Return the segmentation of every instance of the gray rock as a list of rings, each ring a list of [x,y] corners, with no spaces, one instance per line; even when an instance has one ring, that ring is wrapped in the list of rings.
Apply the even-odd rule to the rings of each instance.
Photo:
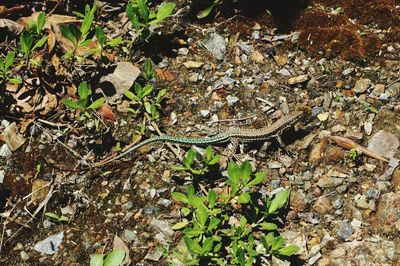
[[[368,148],[368,149],[377,154],[384,157],[389,158],[393,157],[396,153],[397,152],[400,145],[399,139],[393,134],[385,131],[384,130],[380,130],[380,131],[373,135],[369,141]]]
[[[354,88],[352,90],[356,93],[363,93],[365,92],[371,87],[372,83],[370,79],[361,79],[357,81]]]
[[[226,98],[226,99],[228,103],[228,105],[232,105],[239,101],[239,100],[240,99],[235,96],[228,95]]]
[[[145,259],[146,260],[148,260],[156,262],[160,261],[160,260],[164,253],[164,250],[160,247],[156,247],[155,249],[151,250],[146,254]]]
[[[4,180],[5,176],[5,171],[4,170],[0,170],[0,184],[2,184]]]
[[[139,241],[139,237],[138,239],[137,233],[131,230],[125,229],[123,233],[124,239],[129,243],[138,243]]]
[[[337,231],[337,235],[342,239],[345,240],[349,238],[353,233],[353,229],[350,223],[346,222],[341,222]]]
[[[243,40],[239,40],[236,45],[240,48],[241,51],[247,54],[249,54],[251,49],[252,49],[252,45],[246,44]]]
[[[345,201],[341,198],[337,198],[337,199],[333,201],[332,206],[333,204],[333,208],[338,209],[339,209],[343,206],[344,202]]]
[[[378,199],[380,195],[380,191],[376,189],[372,188],[369,188],[366,193],[365,196],[366,194],[366,199],[369,200],[374,199]]]
[[[12,152],[8,146],[7,144],[3,144],[0,148],[0,156],[6,158],[10,158],[12,156]]]
[[[354,68],[348,68],[344,70],[343,69],[342,74],[343,76],[347,76],[354,72]]]
[[[21,251],[20,254],[21,259],[24,261],[30,260],[29,259],[30,257],[29,256],[25,251]]]
[[[119,62],[117,66],[113,73],[103,76],[100,80],[100,86],[106,95],[108,95],[111,93],[109,91],[105,91],[107,88],[106,84],[107,82],[111,83],[114,87],[116,91],[115,95],[111,95],[111,99],[115,100],[119,98],[123,95],[125,91],[131,87],[141,72],[141,70],[130,62]]]
[[[62,242],[64,235],[62,231],[58,233],[48,237],[45,239],[36,243],[34,246],[34,250],[39,251],[37,252],[48,254],[46,255],[51,255],[57,253]]]
[[[221,60],[224,58],[226,50],[227,42],[226,44],[225,38],[220,35],[216,33],[212,33],[209,39],[204,42],[204,45],[207,49],[209,51],[213,54],[213,56],[219,60]]]
[[[178,51],[178,55],[184,55],[182,56],[188,55],[189,51],[188,48],[184,48],[186,47],[183,48],[179,48]]]

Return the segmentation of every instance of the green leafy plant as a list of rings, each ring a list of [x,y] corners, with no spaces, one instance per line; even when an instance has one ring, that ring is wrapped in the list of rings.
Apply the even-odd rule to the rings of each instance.
[[[217,164],[221,160],[221,155],[215,154],[211,146],[209,146],[205,149],[204,158],[196,149],[192,148],[186,153],[182,160],[182,165],[175,166],[171,167],[176,171],[187,171],[194,175],[200,175],[204,174],[209,171],[209,167]]]
[[[107,38],[104,32],[103,28],[102,28],[99,26],[97,26],[95,32],[96,37],[98,41],[98,49],[101,55],[101,59],[103,62],[104,63],[108,64],[109,62],[108,58],[107,57],[103,55],[103,51],[108,47],[113,48],[119,45],[122,41],[122,37],[120,36],[118,36],[110,40],[107,40]]]
[[[82,23],[80,28],[74,24],[62,25],[60,27],[61,34],[73,44],[73,50],[65,52],[64,58],[68,59],[73,58],[81,59],[81,57],[76,55],[76,52],[79,47],[86,47],[92,40],[87,38],[91,27],[93,23],[96,9],[96,4],[91,8],[88,4],[85,7],[85,15],[78,12],[74,12],[74,14],[83,19]]]
[[[23,53],[27,63],[28,67],[30,63],[36,66],[41,64],[39,62],[30,58],[32,54],[36,49],[43,47],[47,40],[49,36],[41,34],[46,21],[45,13],[41,12],[38,16],[37,21],[29,20],[28,25],[28,30],[23,30],[20,36],[20,49],[22,53]]]
[[[360,153],[362,152],[358,150],[354,148],[354,149],[349,150],[347,153],[348,157],[349,157],[353,160],[355,161],[359,159],[362,153]]]
[[[228,178],[226,182],[227,187],[221,195],[210,189],[206,195],[197,195],[194,187],[190,186],[186,194],[179,192],[172,192],[173,199],[182,203],[181,213],[184,218],[172,227],[173,229],[182,231],[184,235],[183,239],[190,256],[183,256],[190,259],[184,265],[253,265],[260,262],[261,257],[278,256],[283,258],[295,254],[299,248],[294,245],[285,245],[285,240],[277,231],[277,216],[281,208],[285,206],[289,196],[289,190],[282,189],[273,196],[267,196],[257,192],[256,187],[264,181],[266,173],[261,172],[253,174],[249,162],[245,161],[241,166],[231,162],[228,167]]]
[[[10,68],[14,63],[15,57],[15,52],[9,52],[5,58],[6,59],[0,58],[0,78],[1,82],[0,84],[3,84],[7,82],[18,84],[22,83],[22,80],[18,78],[13,78],[12,76],[12,72]]]
[[[50,212],[46,212],[45,215],[46,216],[50,218],[54,221],[60,223],[64,222],[68,222],[68,217],[67,217],[63,215],[57,215],[56,213]]]
[[[87,82],[81,82],[78,88],[78,94],[79,98],[78,100],[64,99],[63,102],[66,107],[76,110],[79,110],[84,113],[80,116],[80,120],[84,120],[91,117],[90,113],[87,111],[91,110],[95,110],[105,103],[106,99],[102,97],[93,102],[89,104],[89,96],[91,95],[91,91]]]
[[[120,266],[123,261],[124,261],[125,255],[125,251],[122,249],[115,249],[107,254],[92,254],[90,257],[90,266]]]
[[[211,12],[214,8],[222,3],[222,0],[213,0],[212,4],[210,5],[206,8],[202,10],[197,14],[197,18],[201,19],[206,17],[210,15]]]
[[[134,87],[134,92],[127,90],[124,94],[127,98],[131,100],[135,108],[128,108],[129,111],[136,115],[142,112],[143,110],[149,114],[152,119],[159,119],[159,112],[158,110],[161,106],[161,102],[165,96],[167,91],[166,89],[156,90],[154,83],[150,84],[151,80],[155,78],[155,74],[152,61],[149,59],[145,59],[144,66],[143,77],[145,80],[146,85],[144,86],[137,82],[135,82]]]
[[[150,9],[150,1],[144,0],[133,0],[127,4],[126,13],[133,27],[138,33],[140,39],[147,40],[151,35],[150,27],[158,24],[162,22],[171,15],[175,7],[175,3],[165,2],[158,6],[156,13]]]

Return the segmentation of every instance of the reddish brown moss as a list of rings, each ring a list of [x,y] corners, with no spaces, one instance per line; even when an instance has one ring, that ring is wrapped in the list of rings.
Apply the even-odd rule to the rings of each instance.
[[[308,51],[311,53],[315,53],[322,52],[323,55],[329,57],[341,56],[345,60],[360,60],[366,56],[366,50],[363,42],[359,35],[353,30],[342,26],[337,27],[325,28],[310,28],[302,31],[299,37],[299,47]]]

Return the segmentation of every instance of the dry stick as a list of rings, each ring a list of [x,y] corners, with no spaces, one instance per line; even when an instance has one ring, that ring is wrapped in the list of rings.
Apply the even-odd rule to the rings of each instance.
[[[59,0],[53,8],[47,15],[47,17],[51,15],[58,7],[63,1],[64,0]]]

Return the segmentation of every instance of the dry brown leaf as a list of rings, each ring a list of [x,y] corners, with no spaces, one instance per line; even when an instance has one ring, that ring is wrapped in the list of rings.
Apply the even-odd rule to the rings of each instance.
[[[40,179],[37,179],[33,182],[32,187],[31,202],[35,204],[36,204],[43,201],[46,197],[50,189],[50,186],[51,182]]]
[[[178,76],[178,73],[167,70],[157,69],[156,72],[158,78],[162,80],[171,81],[175,80]]]
[[[11,20],[7,19],[0,19],[0,28],[8,28],[9,31],[16,35],[18,35],[22,32],[23,28],[21,25]]]
[[[336,136],[331,136],[328,138],[336,142],[336,144],[343,148],[348,150],[355,149],[368,156],[372,158],[386,162],[388,162],[389,161],[385,158],[381,156],[358,144],[352,140],[344,137]]]
[[[21,4],[18,4],[12,7],[8,8],[6,6],[0,5],[0,16],[3,17],[10,14],[17,12],[25,7],[25,6]]]
[[[50,29],[45,29],[45,31],[48,35],[47,43],[48,45],[48,51],[51,52],[52,52],[55,46],[55,43],[56,41],[54,32]]]
[[[116,119],[116,118],[112,111],[110,107],[107,103],[105,103],[99,107],[97,111],[101,118],[108,120],[115,121]]]
[[[125,258],[122,264],[123,265],[130,265],[131,263],[131,259],[129,255],[129,249],[125,243],[124,243],[122,239],[117,236],[119,235],[115,235],[114,237],[113,246],[113,250],[118,249],[123,249],[125,252]]]
[[[41,115],[45,115],[56,109],[58,105],[58,101],[56,95],[52,94],[47,92],[45,96],[44,96],[41,104],[41,108],[43,108],[43,111],[40,112]]]

